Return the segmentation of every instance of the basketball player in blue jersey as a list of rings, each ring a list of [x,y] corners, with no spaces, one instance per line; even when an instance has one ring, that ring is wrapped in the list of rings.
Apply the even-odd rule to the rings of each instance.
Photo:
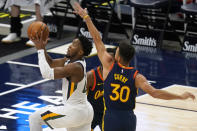
[[[104,92],[104,106],[105,111],[104,113],[103,131],[136,131],[136,117],[133,111],[135,107],[135,100],[137,93],[138,88],[140,88],[144,91],[152,96],[152,97],[162,99],[168,100],[179,99],[184,100],[190,98],[195,99],[195,97],[192,93],[186,92],[180,95],[172,93],[162,90],[156,89],[150,85],[145,77],[141,74],[134,68],[129,66],[132,59],[135,54],[135,50],[131,44],[127,44],[124,42],[120,43],[116,51],[115,58],[115,62],[112,57],[106,50],[101,38],[99,32],[94,25],[90,17],[87,13],[87,9],[82,9],[78,3],[75,3],[75,13],[79,15],[83,18],[94,41],[97,50],[98,56],[102,64],[103,68]]]
[[[100,129],[102,129],[102,120],[104,108],[103,101],[103,84],[103,79],[101,74],[102,68],[102,66],[99,66],[95,68],[88,72],[87,73],[87,89],[88,97],[87,95],[88,100],[91,104],[93,108],[94,112],[94,115],[93,120],[91,126],[91,131],[93,131],[96,126],[99,125]]]
[[[65,128],[69,131],[91,131],[91,124],[93,117],[93,109],[91,105],[87,100],[86,87],[87,80],[86,73],[86,65],[84,57],[89,55],[92,49],[92,44],[87,38],[83,36],[79,36],[78,38],[74,39],[72,43],[69,47],[67,51],[66,57],[61,59],[52,59],[47,53],[45,49],[46,42],[39,39],[40,37],[36,36],[36,38],[30,38],[34,42],[38,53],[39,65],[40,70],[43,78],[54,80],[52,79],[62,79],[63,106],[45,107],[40,109],[35,112],[29,117],[30,131],[42,131],[42,125],[47,125],[51,128]]]
[[[102,130],[102,121],[104,108],[103,99],[103,83],[104,85],[102,74],[102,66],[99,66],[87,72],[87,89],[88,97],[87,97],[89,102],[90,102],[92,106],[94,111],[94,115],[91,127],[91,131],[95,130],[93,129],[98,125]],[[107,52],[111,54],[109,55],[112,55],[112,57],[115,57],[115,48],[107,48]]]

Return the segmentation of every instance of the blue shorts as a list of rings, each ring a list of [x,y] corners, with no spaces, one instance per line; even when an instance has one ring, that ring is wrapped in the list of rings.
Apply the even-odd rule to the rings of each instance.
[[[122,111],[116,110],[106,110],[105,112],[104,119],[104,123],[103,128],[104,126],[104,131],[136,131],[136,117],[133,111],[126,111],[120,110]]]

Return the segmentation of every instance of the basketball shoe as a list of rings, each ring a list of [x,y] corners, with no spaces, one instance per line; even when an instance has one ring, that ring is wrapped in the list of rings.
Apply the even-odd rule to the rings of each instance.
[[[21,39],[22,38],[18,37],[16,33],[11,33],[9,34],[0,41],[3,43],[12,43],[20,41]]]
[[[33,41],[30,40],[26,42],[26,46],[34,47],[35,45]]]

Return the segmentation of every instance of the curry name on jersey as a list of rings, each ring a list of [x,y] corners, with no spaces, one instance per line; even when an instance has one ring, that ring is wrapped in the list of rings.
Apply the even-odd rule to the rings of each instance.
[[[117,110],[133,110],[135,107],[135,99],[137,95],[138,90],[137,89],[135,86],[135,76],[137,75],[138,71],[132,67],[127,67],[123,66],[119,63],[115,63],[113,64],[112,65],[111,70],[108,75],[105,81],[104,86],[104,99],[107,111],[108,110],[112,109]]]

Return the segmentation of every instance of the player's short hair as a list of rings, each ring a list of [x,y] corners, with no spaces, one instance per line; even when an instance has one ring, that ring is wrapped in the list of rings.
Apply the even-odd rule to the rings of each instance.
[[[127,43],[128,42],[123,41],[121,43],[120,41],[119,48],[119,54],[121,58],[122,56],[122,59],[126,62],[130,62],[130,61],[133,57],[135,54],[135,49],[132,45]]]
[[[92,44],[92,42],[86,37],[82,35],[81,34],[78,38],[82,46],[84,54],[84,56],[88,56],[91,52],[93,47]]]

